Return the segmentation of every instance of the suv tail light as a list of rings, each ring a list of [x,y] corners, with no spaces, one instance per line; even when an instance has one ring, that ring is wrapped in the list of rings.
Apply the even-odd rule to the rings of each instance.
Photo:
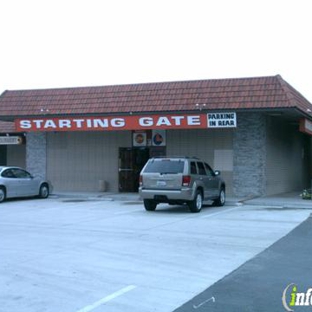
[[[141,174],[139,177],[139,186],[142,186],[143,184],[143,178]]]
[[[191,176],[187,175],[188,176],[183,176],[182,179],[182,186],[189,186],[191,181]]]

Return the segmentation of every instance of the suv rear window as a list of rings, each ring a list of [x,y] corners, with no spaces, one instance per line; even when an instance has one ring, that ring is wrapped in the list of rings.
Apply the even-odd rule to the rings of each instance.
[[[179,173],[183,173],[184,166],[184,162],[180,160],[169,160],[165,159],[167,160],[162,160],[152,161],[148,163],[144,171],[144,172],[149,173],[174,174]]]

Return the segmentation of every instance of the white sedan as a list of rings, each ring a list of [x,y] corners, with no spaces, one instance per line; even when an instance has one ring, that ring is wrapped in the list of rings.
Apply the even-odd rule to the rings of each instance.
[[[49,195],[51,187],[49,182],[39,177],[35,177],[25,170],[21,168],[17,167],[8,167],[0,166],[0,202],[3,202],[6,198],[23,197],[28,197],[37,196],[41,198],[47,198]]]

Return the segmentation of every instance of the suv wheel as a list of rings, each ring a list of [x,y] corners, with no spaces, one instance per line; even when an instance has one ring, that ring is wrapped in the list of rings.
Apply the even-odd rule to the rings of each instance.
[[[222,188],[221,188],[218,199],[214,201],[213,205],[214,204],[216,206],[223,206],[225,203],[225,191],[224,187]]]
[[[193,200],[188,203],[188,204],[190,211],[196,213],[201,211],[203,203],[203,197],[201,191],[197,190],[195,196]]]
[[[144,206],[147,211],[154,211],[156,208],[157,204],[154,200],[150,199],[144,199]]]

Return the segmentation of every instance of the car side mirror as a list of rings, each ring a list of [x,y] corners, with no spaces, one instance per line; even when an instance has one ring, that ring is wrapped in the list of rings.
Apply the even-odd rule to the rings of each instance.
[[[222,173],[218,170],[216,170],[215,172],[214,170],[215,176],[218,176]]]

